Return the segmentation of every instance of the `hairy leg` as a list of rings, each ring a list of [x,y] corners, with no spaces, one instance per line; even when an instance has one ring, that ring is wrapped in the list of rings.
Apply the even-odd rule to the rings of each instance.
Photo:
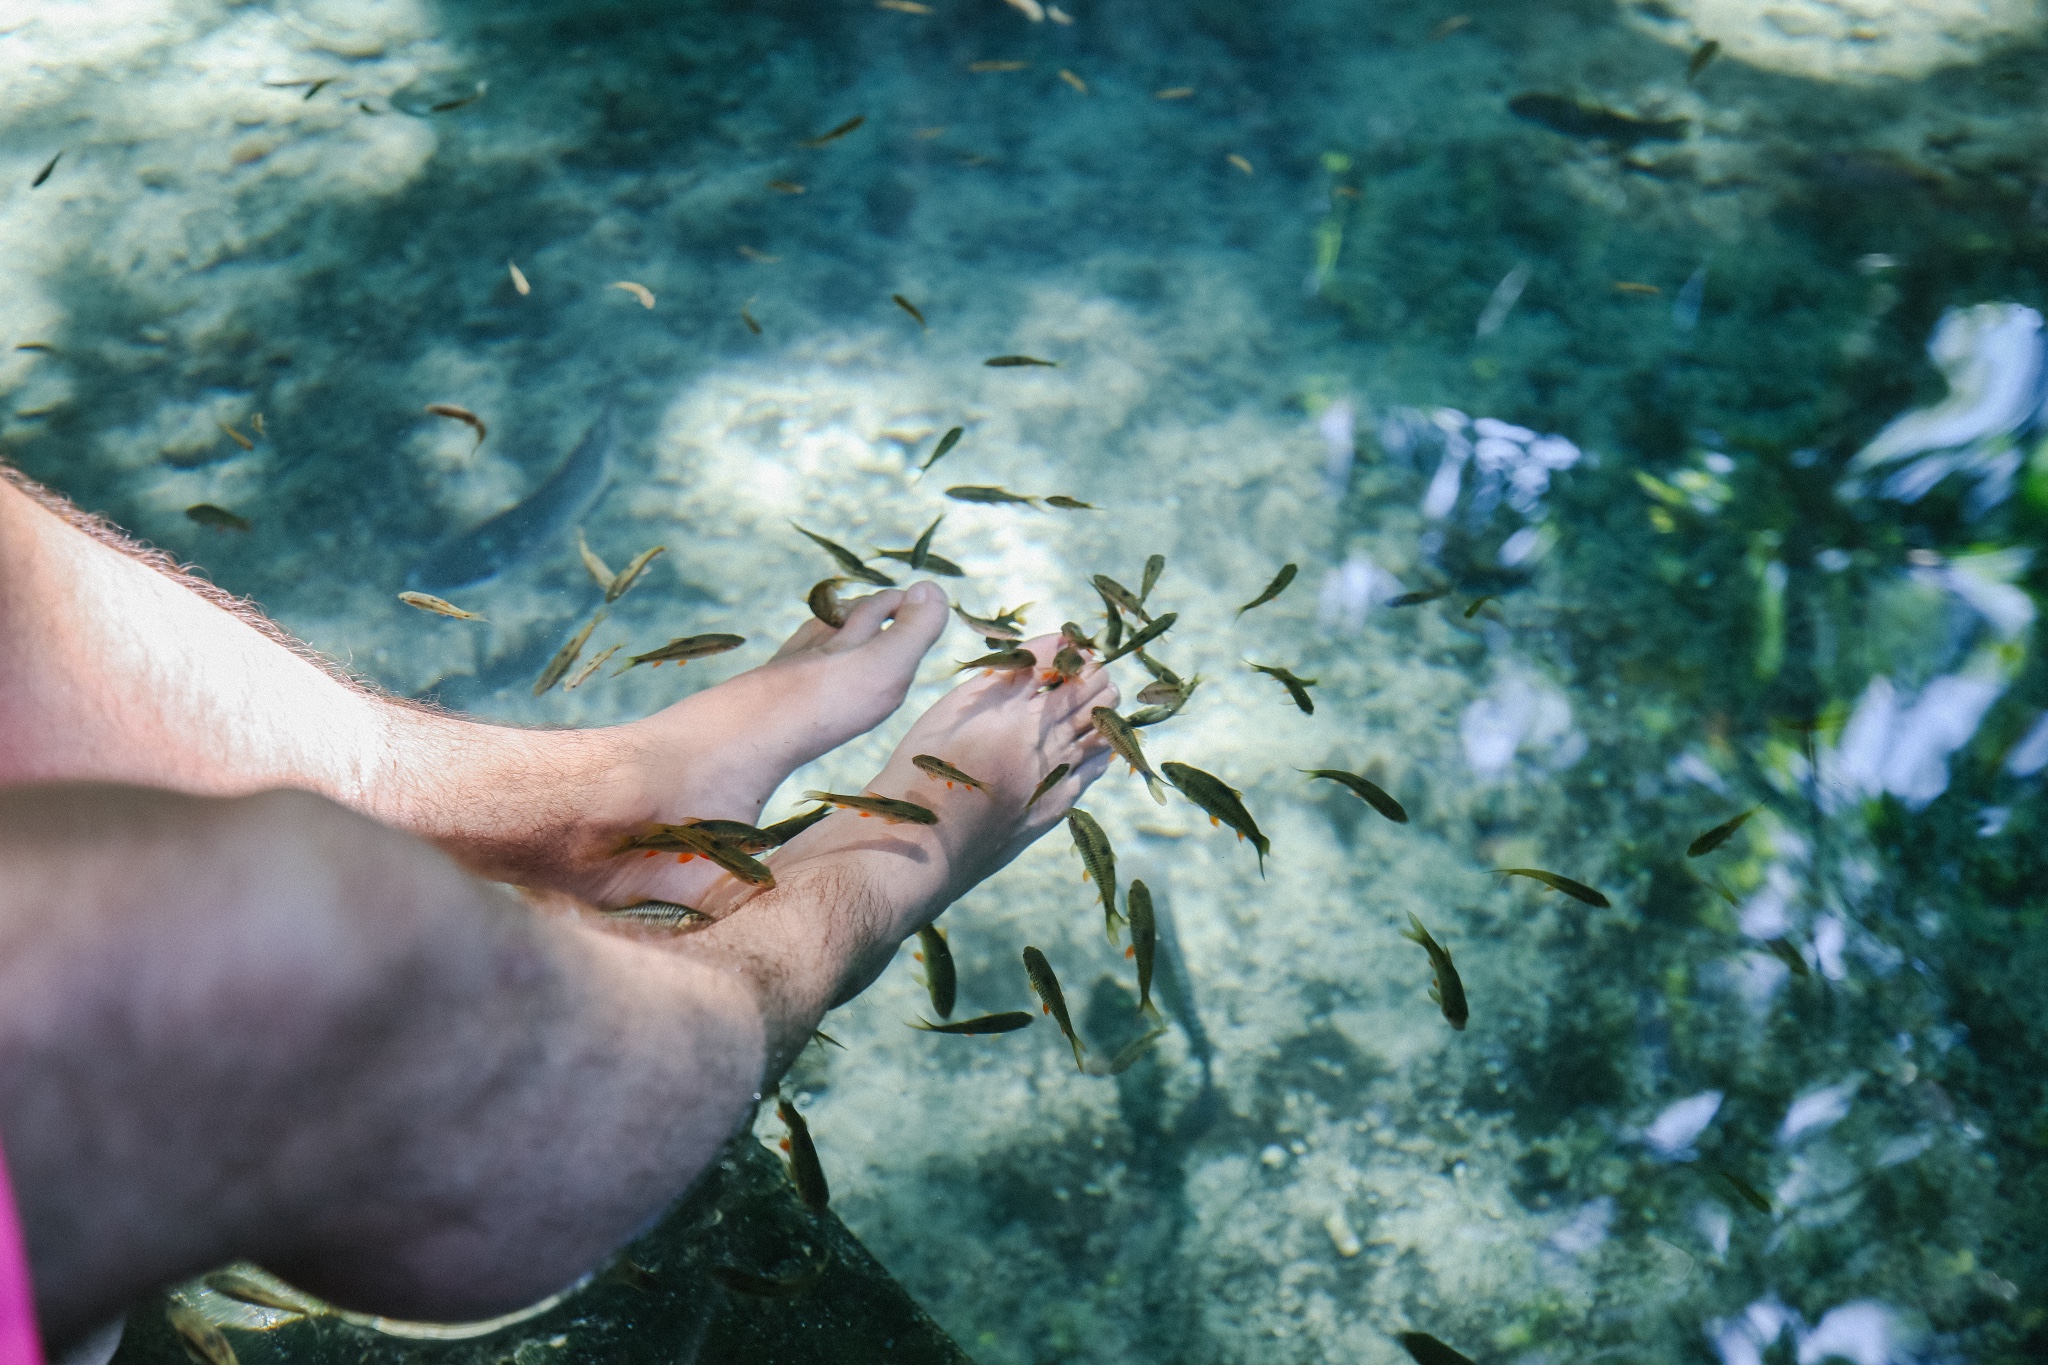
[[[0,752],[0,786],[37,781],[115,781],[225,797],[285,786],[314,791],[433,841],[479,875],[595,897],[692,895],[704,882],[698,869],[638,870],[627,887],[609,854],[623,832],[640,823],[693,816],[752,819],[787,772],[876,724],[900,705],[919,661],[946,624],[945,598],[932,584],[877,594],[855,605],[842,629],[807,624],[771,662],[636,723],[592,731],[530,731],[480,724],[378,695],[289,638],[254,610],[0,466]]]

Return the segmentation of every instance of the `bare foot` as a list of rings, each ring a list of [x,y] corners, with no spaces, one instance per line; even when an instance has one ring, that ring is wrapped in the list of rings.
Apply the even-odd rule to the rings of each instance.
[[[670,858],[617,858],[610,854],[621,834],[640,824],[712,818],[756,822],[768,797],[792,771],[879,724],[901,705],[921,660],[948,624],[948,601],[936,585],[926,582],[861,598],[850,604],[844,625],[836,629],[816,620],[806,622],[767,663],[685,699],[642,721],[607,732],[625,747],[604,812],[591,812],[593,845],[577,854],[590,868],[567,888],[604,906],[657,897],[689,904],[725,876],[701,861],[679,866]]]
[[[1004,866],[1055,824],[1108,765],[1111,752],[1091,724],[1091,707],[1116,705],[1117,689],[1100,666],[1089,665],[1078,678],[1051,692],[1041,692],[1039,671],[985,674],[956,688],[922,716],[866,791],[923,805],[939,816],[936,824],[890,823],[843,809],[804,833],[771,860],[779,876],[823,870],[859,885],[867,912],[879,916],[876,938],[888,946],[876,961],[857,970],[849,997],[879,973],[897,944],[978,883]],[[933,755],[979,781],[987,790],[947,784],[912,765],[918,755]],[[706,908],[717,915],[744,901],[747,892],[729,879],[707,897]],[[1070,766],[1067,775],[1025,809],[1041,780],[1062,763]],[[1028,645],[1047,666],[1061,639],[1047,635]]]

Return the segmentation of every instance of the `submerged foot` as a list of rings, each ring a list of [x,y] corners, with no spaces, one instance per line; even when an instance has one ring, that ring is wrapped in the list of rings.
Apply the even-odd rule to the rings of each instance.
[[[917,583],[906,590],[878,592],[849,604],[844,624],[836,629],[814,619],[801,626],[768,662],[614,732],[626,749],[607,812],[592,819],[600,844],[613,844],[621,835],[649,822],[678,823],[696,818],[756,822],[767,799],[792,771],[879,724],[899,707],[925,654],[946,627],[948,610],[945,595],[932,583]],[[724,876],[702,862],[678,866],[673,857],[616,859],[602,846],[586,851],[593,867],[573,888],[601,905],[616,905],[651,897],[688,903]]]

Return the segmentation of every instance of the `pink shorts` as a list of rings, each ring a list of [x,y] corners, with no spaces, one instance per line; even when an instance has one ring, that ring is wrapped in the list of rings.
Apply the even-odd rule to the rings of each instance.
[[[5,1163],[4,1151],[0,1151],[0,1365],[43,1365],[30,1282],[27,1255]]]

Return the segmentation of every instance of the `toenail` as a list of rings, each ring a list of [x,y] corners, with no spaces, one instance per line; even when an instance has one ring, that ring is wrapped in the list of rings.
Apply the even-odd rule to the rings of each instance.
[[[927,580],[911,585],[906,594],[906,600],[921,605],[930,605],[941,599],[942,593],[936,584]]]

